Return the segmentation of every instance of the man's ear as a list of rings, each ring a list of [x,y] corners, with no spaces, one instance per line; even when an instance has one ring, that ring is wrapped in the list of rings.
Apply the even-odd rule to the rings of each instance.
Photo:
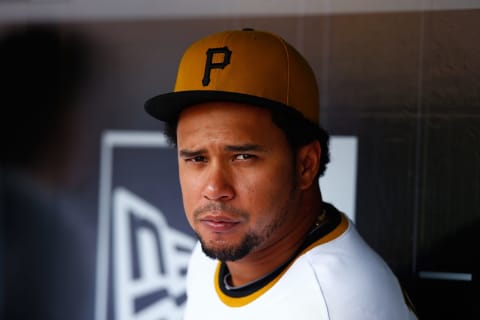
[[[318,183],[316,179],[318,175],[320,165],[321,153],[321,148],[319,140],[315,140],[304,146],[300,147],[297,153],[297,162],[298,186],[301,190],[305,190],[309,188],[313,183]]]

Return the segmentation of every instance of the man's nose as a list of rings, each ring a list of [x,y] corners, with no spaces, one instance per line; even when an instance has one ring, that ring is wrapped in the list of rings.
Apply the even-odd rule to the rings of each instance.
[[[233,186],[231,182],[231,172],[226,168],[219,163],[215,163],[210,166],[207,173],[206,178],[203,194],[204,198],[209,200],[220,201],[227,201],[233,199],[234,195],[235,195]]]

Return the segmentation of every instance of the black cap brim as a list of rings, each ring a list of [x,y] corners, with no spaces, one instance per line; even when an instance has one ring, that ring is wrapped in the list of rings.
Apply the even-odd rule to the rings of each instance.
[[[151,98],[145,102],[145,109],[147,113],[157,119],[168,123],[172,123],[177,121],[180,114],[183,110],[191,106],[204,103],[218,101],[242,103],[272,109],[279,109],[292,112],[293,109],[283,104],[267,99],[245,94],[222,91],[210,91],[198,90],[196,91],[186,91],[172,92],[156,96]]]

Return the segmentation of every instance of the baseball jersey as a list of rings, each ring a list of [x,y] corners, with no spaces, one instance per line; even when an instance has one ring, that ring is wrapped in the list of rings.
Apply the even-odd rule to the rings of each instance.
[[[350,220],[331,205],[325,204],[328,222],[309,235],[305,243],[292,258],[270,274],[254,282],[239,288],[230,288],[225,280],[228,275],[228,269],[224,263],[217,261],[206,256],[198,243],[195,248],[190,261],[187,277],[187,303],[184,316],[184,320],[251,320],[260,319],[293,320],[356,320],[369,319],[396,320],[417,319],[406,303],[402,290],[395,276],[387,265],[366,243],[358,233]]]

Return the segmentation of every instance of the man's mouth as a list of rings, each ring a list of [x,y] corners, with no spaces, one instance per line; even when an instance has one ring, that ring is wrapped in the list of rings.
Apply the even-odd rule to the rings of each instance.
[[[199,218],[199,222],[209,230],[216,233],[224,233],[232,231],[236,226],[240,224],[240,219],[236,219],[228,216],[222,215],[206,215],[206,216]]]

